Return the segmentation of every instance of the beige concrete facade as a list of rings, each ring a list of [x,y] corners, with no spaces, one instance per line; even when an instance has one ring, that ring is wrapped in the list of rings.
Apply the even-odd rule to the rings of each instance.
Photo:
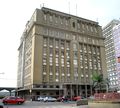
[[[78,17],[53,10],[44,7],[40,9],[36,9],[26,27],[21,39],[20,47],[18,48],[19,52],[18,76],[18,94],[23,95],[49,95],[57,97],[62,95],[66,95],[70,97],[78,95],[82,95],[86,97],[92,94],[92,84],[91,75],[95,72],[102,73],[106,76],[106,69],[104,39],[102,36],[101,26],[96,22]]]

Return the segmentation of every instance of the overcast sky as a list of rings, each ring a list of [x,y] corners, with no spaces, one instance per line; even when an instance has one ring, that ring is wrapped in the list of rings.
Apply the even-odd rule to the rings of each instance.
[[[120,0],[0,0],[0,73],[4,73],[5,74],[0,74],[0,87],[16,87],[17,72],[18,58],[18,52],[17,50],[19,45],[19,41],[25,27],[26,22],[28,21],[36,8],[40,8],[41,4],[43,7],[43,2],[45,7],[57,10],[62,12],[69,13],[73,15],[77,15],[77,16],[81,17],[95,21],[98,21],[101,26],[103,27],[113,19],[119,19],[120,17]],[[77,5],[77,10],[76,7],[76,3]]]

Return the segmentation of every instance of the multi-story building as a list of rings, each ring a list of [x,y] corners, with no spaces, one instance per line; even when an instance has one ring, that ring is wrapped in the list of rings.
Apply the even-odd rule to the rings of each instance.
[[[118,86],[117,70],[116,61],[116,57],[115,50],[116,52],[115,45],[116,43],[114,41],[114,36],[115,32],[114,34],[113,31],[114,26],[116,26],[120,21],[118,20],[112,20],[111,22],[106,25],[103,29],[103,37],[105,37],[105,42],[104,40],[105,44],[106,59],[107,65],[107,69],[108,77],[110,81],[110,86],[111,90],[116,90]]]
[[[120,89],[120,24],[119,24],[117,25],[113,28],[114,44],[115,48],[115,53],[116,65],[117,77],[116,78],[118,87],[117,85],[118,89],[117,87],[118,92]]]
[[[71,97],[73,96],[82,95],[86,97],[92,94],[92,81],[91,77],[94,72],[102,73],[106,76],[105,48],[104,43],[104,39],[102,35],[102,30],[100,25],[96,22],[75,16],[57,11],[43,7],[40,9],[36,9],[32,16],[30,20],[27,24],[24,32],[21,38],[21,42],[19,48],[18,47],[19,53],[18,78],[17,82],[18,84],[18,95],[44,95],[59,96],[66,95]]]

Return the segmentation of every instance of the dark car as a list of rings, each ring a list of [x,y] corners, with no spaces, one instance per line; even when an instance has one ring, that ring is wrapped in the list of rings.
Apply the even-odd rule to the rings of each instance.
[[[59,102],[66,102],[71,100],[72,99],[67,96],[61,96],[63,97],[58,97],[57,100]]]
[[[18,97],[13,96],[10,96],[3,98],[2,102],[4,103],[2,104],[23,104],[25,101],[25,99]]]

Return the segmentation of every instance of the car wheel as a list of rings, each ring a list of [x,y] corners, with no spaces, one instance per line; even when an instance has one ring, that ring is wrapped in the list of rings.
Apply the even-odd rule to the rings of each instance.
[[[19,105],[23,103],[21,102],[16,103],[19,104]]]
[[[7,105],[7,102],[3,102],[4,105]]]

